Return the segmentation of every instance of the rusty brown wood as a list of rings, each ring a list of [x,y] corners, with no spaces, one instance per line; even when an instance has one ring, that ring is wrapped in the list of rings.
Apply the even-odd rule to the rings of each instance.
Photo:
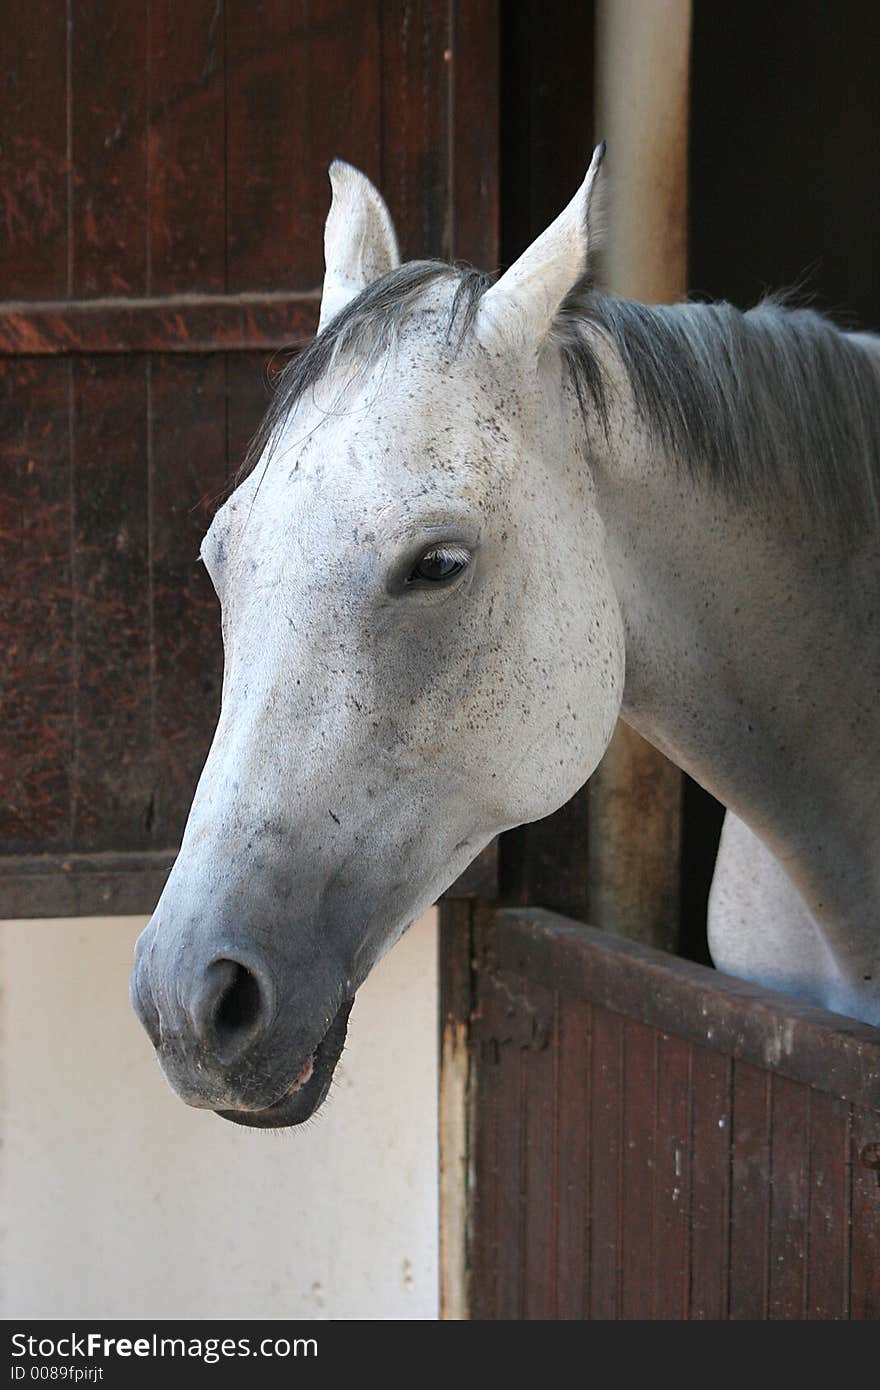
[[[69,846],[74,744],[74,715],[70,695],[70,673],[75,643],[70,537],[72,522],[68,412],[71,389],[69,363],[39,364],[29,361],[0,361],[0,562],[4,578],[0,590],[0,693],[2,697],[3,738],[0,747],[0,841],[7,852],[16,853],[37,845],[44,851]]]
[[[734,1062],[731,1149],[731,1220],[728,1318],[735,1320],[765,1320],[768,1316],[770,1185],[770,1076],[763,1069],[738,1060]]]
[[[67,249],[68,213],[71,179],[68,152],[66,45],[68,24],[64,6],[53,0],[37,0],[4,17],[0,30],[0,75],[3,97],[3,137],[0,141],[0,184],[4,216],[0,217],[0,284],[5,294],[24,297],[35,295],[61,296],[69,291]]]
[[[503,909],[499,911],[495,947],[498,971],[521,976],[625,1015],[641,1019],[652,1026],[760,1068],[863,1105],[880,1109],[880,1036],[877,1029],[693,963],[538,909]]]
[[[484,1317],[580,1317],[606,1319],[779,1319],[880,1317],[880,1031],[721,976],[715,972],[541,911],[503,909],[474,936],[476,998],[482,1001],[473,1025],[471,1086],[476,1097],[470,1240],[472,1305]],[[485,1133],[480,1097],[488,1100],[491,1123]]]
[[[0,34],[5,136],[0,146],[5,211],[0,223],[0,398],[3,424],[0,529],[5,581],[0,607],[3,702],[0,910],[37,914],[104,910],[110,901],[149,911],[162,884],[150,855],[171,855],[216,718],[221,656],[215,601],[197,559],[199,536],[236,468],[267,401],[267,360],[308,341],[316,325],[330,160],[345,157],[384,185],[408,255],[448,252],[455,225],[468,255],[495,264],[497,184],[496,0],[457,9],[452,0],[408,0],[352,6],[341,0],[194,1],[183,8],[166,0],[119,10],[107,0],[73,8],[70,27],[58,7],[37,0]],[[459,899],[495,893],[498,849],[491,846],[455,888]],[[72,878],[44,855],[142,853],[118,867],[93,872],[80,861]],[[469,196],[454,213],[453,185]],[[31,853],[35,872],[26,874],[20,859]]]
[[[585,1119],[591,1111],[592,1039],[592,1013],[589,1004],[571,1001],[564,1007],[557,1005],[557,1024],[554,1035],[556,1085],[558,1094],[556,1109],[556,1298],[556,1317],[565,1320],[582,1320],[588,1299],[591,1241],[590,1201],[591,1183],[589,1132]]]
[[[880,1115],[877,1108],[853,1107],[851,1119],[850,1261],[849,1300],[849,1316],[854,1320],[880,1320]]]
[[[528,991],[529,1002],[545,1025],[540,1034],[532,1036],[529,1055],[524,1064],[522,1103],[523,1111],[522,1238],[526,1261],[523,1273],[520,1317],[526,1319],[554,1319],[558,1317],[559,1161],[557,1147],[560,1095],[556,1038],[556,1012],[554,991],[529,984]]]
[[[202,294],[221,294],[227,289],[227,220],[226,99],[227,67],[234,67],[234,59],[227,61],[225,26],[229,5],[218,5],[215,0],[188,0],[185,6],[174,0],[150,0],[147,9],[146,83],[149,118],[147,137],[148,214],[145,226],[147,244],[146,293],[166,295],[186,294],[196,285]]]
[[[691,1184],[689,1260],[690,1266],[686,1317],[693,1320],[716,1321],[727,1317],[730,1250],[730,1107],[732,1060],[720,1054],[694,1045],[690,1050],[692,1081],[690,1140],[688,1150]]]
[[[149,713],[153,700],[150,649],[150,514],[148,472],[144,465],[148,450],[148,396],[144,361],[133,356],[74,360],[72,375],[73,396],[70,439],[72,495],[71,560],[75,640],[71,677],[76,714],[70,849],[85,852],[119,847],[119,827],[126,827],[125,849],[153,848],[148,821],[152,751]]]
[[[623,1025],[623,1063],[621,1081],[622,1135],[620,1170],[620,1229],[619,1318],[641,1321],[652,1316],[654,1278],[655,1144],[657,1110],[656,1039],[653,1030],[636,1019],[628,1018]]]
[[[0,356],[29,356],[129,354],[137,352],[202,353],[212,351],[237,351],[302,345],[315,334],[320,296],[315,293],[292,295],[288,292],[242,294],[234,296],[191,293],[149,298],[99,298],[73,301],[0,303]]]
[[[449,212],[443,255],[493,271],[499,264],[500,139],[501,135],[499,111],[501,0],[450,0],[448,42],[442,56],[449,70],[450,96],[447,154],[448,158]]]
[[[226,125],[227,291],[240,292],[263,288],[309,291],[320,285],[323,277],[323,226],[330,199],[327,166],[338,156],[354,164],[378,182],[382,175],[382,108],[398,83],[414,80],[412,67],[391,73],[382,65],[381,34],[389,7],[374,0],[354,5],[340,0],[226,0],[224,17],[226,60]],[[428,99],[442,108],[445,94],[433,88]],[[419,50],[408,55],[413,67],[420,62]],[[420,151],[430,159],[430,148]]]
[[[806,1285],[809,1213],[809,1150],[811,1091],[802,1085],[779,1076],[773,1076],[771,1086],[770,1220],[769,1240],[768,1316],[773,1319],[800,1320],[806,1316]]]
[[[810,1256],[806,1273],[807,1289],[805,1315],[809,1319],[838,1320],[849,1316],[849,1280],[848,1276],[850,1201],[848,1174],[850,1140],[849,1107],[836,1097],[812,1091],[809,1098],[810,1123],[809,1129],[808,1177],[809,1199],[807,1242]]]
[[[149,49],[146,4],[119,6],[112,0],[93,0],[87,5],[77,5],[68,30],[68,139],[70,166],[67,249],[69,270],[68,294],[80,296],[133,295],[148,293],[150,253],[148,187],[149,119]],[[43,53],[48,64],[64,62],[63,52]]]
[[[470,1031],[472,1076],[479,1079],[473,1091],[473,1112],[477,1121],[472,1134],[471,1162],[482,1177],[472,1191],[471,1228],[480,1231],[480,1240],[469,1249],[469,1316],[479,1319],[518,1320],[523,1316],[526,1280],[525,1263],[526,1097],[523,1082],[533,1037],[534,1012],[530,1010],[515,976],[498,989],[488,971],[477,972]],[[474,948],[478,958],[487,956],[493,931],[483,911],[475,919]]]
[[[381,7],[381,41],[382,67],[387,76],[382,109],[382,184],[395,218],[403,258],[447,255],[452,224],[451,197],[453,170],[450,133],[453,124],[451,110],[450,3],[439,4],[426,0],[390,0]],[[494,95],[491,88],[486,97],[490,121]],[[491,170],[488,159],[482,167]]]
[[[693,1097],[692,1084],[693,1050],[685,1041],[663,1032],[656,1032],[656,1089],[653,1178],[654,1188],[652,1241],[653,1245],[653,1283],[650,1314],[652,1318],[680,1320],[686,1317],[691,1283],[691,1235],[693,1216],[693,1165],[691,1147]]]
[[[588,1295],[584,1316],[592,1320],[616,1319],[620,1316],[622,1263],[622,1206],[624,1023],[620,1016],[600,1007],[592,1007],[590,1108],[587,1118],[590,1149],[590,1259]]]

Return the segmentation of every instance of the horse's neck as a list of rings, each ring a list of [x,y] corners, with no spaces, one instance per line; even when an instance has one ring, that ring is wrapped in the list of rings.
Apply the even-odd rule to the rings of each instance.
[[[597,469],[598,500],[606,528],[609,561],[626,625],[627,665],[623,717],[747,822],[783,862],[835,946],[839,937],[849,946],[880,894],[880,723],[876,695],[880,674],[880,588],[875,545],[847,546],[829,532],[806,535],[758,518],[753,508],[736,509],[709,485],[700,487],[670,461],[657,458],[643,442],[622,468],[611,459]],[[641,436],[632,421],[628,440]]]

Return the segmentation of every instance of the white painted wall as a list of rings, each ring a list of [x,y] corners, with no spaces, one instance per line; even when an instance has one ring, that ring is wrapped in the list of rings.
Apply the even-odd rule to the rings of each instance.
[[[144,922],[136,918],[9,922],[0,925],[2,951],[3,1292],[0,1314],[6,1318],[199,1318],[434,1319],[438,1314],[436,924],[434,912],[413,927],[368,980],[353,1008],[347,1048],[325,1108],[305,1127],[280,1133],[248,1131],[184,1106],[168,1089],[126,996],[133,943]]]

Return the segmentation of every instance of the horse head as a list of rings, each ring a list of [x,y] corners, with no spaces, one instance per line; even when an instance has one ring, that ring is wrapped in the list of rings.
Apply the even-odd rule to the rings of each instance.
[[[225,666],[220,717],[172,873],[138,946],[131,995],[171,1085],[188,1102],[250,1126],[298,1124],[322,1103],[342,1048],[354,993],[383,954],[499,831],[552,813],[588,778],[610,740],[621,702],[624,660],[621,616],[606,566],[582,428],[573,429],[572,386],[553,338],[558,311],[587,266],[598,154],[571,205],[499,281],[432,261],[400,265],[392,220],[377,190],[352,167],[336,163],[325,237],[326,271],[318,337],[283,372],[249,470],[212,522],[201,553],[221,600]]]

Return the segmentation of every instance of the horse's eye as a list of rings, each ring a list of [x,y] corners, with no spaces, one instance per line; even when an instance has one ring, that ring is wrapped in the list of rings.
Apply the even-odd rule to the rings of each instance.
[[[425,552],[414,567],[409,576],[409,583],[421,581],[434,584],[446,582],[461,573],[466,567],[469,561],[468,553],[459,547],[450,547],[440,546]]]

